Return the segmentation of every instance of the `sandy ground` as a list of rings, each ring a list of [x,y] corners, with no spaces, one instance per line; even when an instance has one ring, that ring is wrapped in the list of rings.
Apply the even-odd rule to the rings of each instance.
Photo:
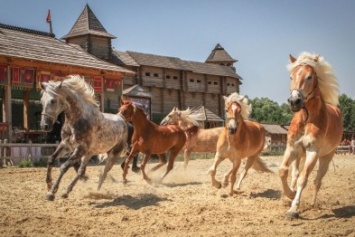
[[[96,191],[98,176],[103,168],[102,165],[90,166],[87,170],[89,181],[79,181],[67,200],[59,197],[75,173],[71,168],[63,179],[56,198],[53,202],[43,199],[46,193],[45,176],[46,168],[0,168],[0,236],[172,236],[355,236],[355,156],[340,156],[336,157],[323,181],[323,185],[319,193],[316,207],[312,207],[312,185],[307,186],[302,198],[300,218],[295,220],[288,219],[284,215],[290,204],[282,197],[281,185],[277,172],[282,157],[263,157],[263,159],[275,173],[258,173],[251,169],[242,186],[242,192],[231,197],[228,188],[217,189],[211,186],[210,178],[207,172],[213,161],[212,159],[191,161],[187,169],[183,169],[182,162],[176,162],[174,170],[169,174],[162,184],[149,185],[142,179],[141,174],[136,174],[130,171],[128,175],[129,182],[125,185],[122,181],[122,172],[119,165],[115,165],[100,192]],[[217,179],[221,179],[224,172],[232,165],[227,159],[222,163],[217,172]],[[165,169],[149,174],[157,179]],[[54,178],[58,173],[58,168],[54,168]],[[316,173],[312,171],[311,181]]]

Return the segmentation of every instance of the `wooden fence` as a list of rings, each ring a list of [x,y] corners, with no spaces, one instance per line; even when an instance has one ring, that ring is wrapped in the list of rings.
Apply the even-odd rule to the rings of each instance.
[[[3,166],[10,166],[17,165],[21,160],[25,159],[29,159],[33,161],[37,161],[41,158],[48,158],[54,151],[59,144],[52,144],[30,143],[32,142],[26,143],[7,143],[7,139],[2,140],[4,141],[0,140],[0,159]]]

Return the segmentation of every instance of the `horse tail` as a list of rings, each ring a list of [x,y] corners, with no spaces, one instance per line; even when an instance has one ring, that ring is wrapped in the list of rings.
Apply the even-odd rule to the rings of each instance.
[[[260,157],[261,156],[257,156],[257,157],[253,163],[252,168],[258,171],[263,172],[267,172],[272,173],[272,172],[263,161]]]

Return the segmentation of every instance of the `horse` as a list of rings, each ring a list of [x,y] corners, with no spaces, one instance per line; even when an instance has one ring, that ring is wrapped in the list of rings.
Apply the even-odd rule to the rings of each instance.
[[[237,192],[234,189],[234,185],[236,181],[236,175],[242,160],[242,159],[247,158],[247,159],[244,169],[240,175],[237,185],[237,190],[240,190],[241,184],[251,166],[256,170],[263,172],[272,172],[261,159],[260,156],[261,151],[265,148],[265,128],[259,123],[248,120],[249,115],[251,111],[251,105],[248,104],[248,99],[235,92],[228,97],[222,96],[225,101],[226,121],[224,129],[218,139],[216,146],[216,152],[213,164],[209,170],[213,186],[217,188],[221,188],[221,183],[215,179],[216,171],[219,164],[227,157],[233,163],[233,167],[224,175],[223,186],[227,187],[230,178],[231,183],[230,192],[230,196]]]
[[[191,113],[191,109],[181,110],[177,109],[179,108],[174,107],[170,113],[161,121],[161,125],[173,124],[178,125],[185,131],[187,139],[185,145],[183,149],[184,153],[184,168],[188,167],[187,166],[192,152],[216,152],[216,145],[218,138],[220,134],[224,129],[224,127],[218,127],[206,129],[200,128],[196,119]]]
[[[319,55],[311,54],[307,52],[302,52],[297,59],[290,54],[290,62],[288,65],[291,80],[290,87],[291,95],[288,100],[292,111],[295,112],[291,121],[288,132],[286,149],[279,170],[279,175],[281,179],[284,195],[292,201],[290,209],[286,212],[286,216],[292,218],[299,218],[299,208],[302,192],[306,186],[308,178],[318,160],[319,166],[314,182],[314,192],[313,206],[316,202],[317,194],[321,186],[321,182],[327,171],[330,163],[341,140],[343,132],[342,118],[342,114],[340,110],[337,106],[339,102],[339,87],[337,81],[330,64]],[[292,164],[292,172],[291,187],[287,184],[288,169],[290,164]],[[304,162],[303,168],[300,173],[299,165],[301,160]]]
[[[133,156],[140,152],[144,154],[144,156],[140,167],[144,180],[151,185],[152,181],[145,172],[145,168],[146,164],[149,159],[151,154],[158,154],[159,158],[159,164],[158,164],[150,170],[154,171],[158,169],[166,163],[165,152],[170,151],[166,173],[161,177],[160,182],[164,179],[169,172],[173,169],[174,161],[176,157],[185,144],[186,138],[184,131],[178,125],[170,125],[164,126],[158,125],[148,120],[143,110],[130,101],[121,99],[121,107],[119,108],[119,112],[127,121],[133,123],[134,131],[132,138],[132,148],[128,157],[126,157],[122,180],[127,181],[126,177],[129,163]]]
[[[125,151],[127,144],[127,126],[125,120],[120,115],[103,113],[99,110],[99,105],[94,96],[94,90],[84,79],[76,75],[71,75],[66,77],[63,81],[51,81],[41,83],[41,102],[43,106],[40,125],[44,131],[51,131],[58,115],[63,111],[65,115],[65,121],[61,133],[62,139],[54,153],[48,159],[46,180],[48,191],[45,199],[53,201],[61,180],[63,176],[71,166],[80,163],[79,168],[75,177],[68,186],[62,197],[66,199],[78,180],[84,173],[89,160],[93,155],[107,153],[108,155],[108,160],[105,166],[103,175],[101,175],[98,186],[100,188],[105,178],[107,173],[112,167],[117,157]],[[52,176],[51,172],[56,159],[70,152],[68,160],[61,165],[60,172],[54,184],[52,184]]]

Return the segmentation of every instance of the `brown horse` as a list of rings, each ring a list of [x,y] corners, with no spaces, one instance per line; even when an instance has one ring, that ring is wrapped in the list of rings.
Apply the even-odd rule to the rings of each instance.
[[[175,125],[161,126],[154,123],[148,120],[142,109],[139,108],[130,101],[121,101],[121,105],[119,112],[127,121],[133,123],[134,131],[132,138],[132,148],[130,154],[126,159],[123,174],[124,181],[126,181],[126,177],[128,169],[128,165],[133,156],[140,152],[144,154],[141,166],[143,177],[148,183],[151,183],[151,179],[146,175],[145,170],[146,163],[149,159],[151,154],[158,154],[160,162],[151,170],[155,171],[166,163],[165,152],[170,151],[168,162],[167,170],[160,180],[161,182],[165,177],[173,168],[174,160],[186,142],[186,137],[184,132],[180,127]]]
[[[226,113],[226,121],[225,128],[220,135],[216,147],[216,153],[213,166],[210,168],[209,172],[211,176],[213,186],[220,188],[222,184],[215,179],[217,166],[226,158],[229,158],[233,165],[232,169],[224,175],[224,180],[223,185],[227,187],[230,176],[231,182],[230,195],[234,195],[234,185],[236,181],[236,175],[242,159],[247,157],[247,161],[243,171],[237,184],[237,189],[240,189],[241,184],[250,167],[252,167],[256,170],[264,172],[271,172],[262,161],[259,155],[264,148],[265,144],[265,129],[261,124],[247,120],[250,112],[251,112],[251,107],[248,103],[247,99],[233,92],[228,98],[224,96]]]
[[[183,149],[184,151],[184,168],[188,167],[187,166],[192,152],[216,152],[216,144],[219,136],[224,129],[224,127],[220,127],[205,129],[199,127],[195,117],[191,114],[191,110],[189,109],[183,111],[178,109],[179,108],[174,107],[172,111],[162,120],[161,125],[172,124],[178,125],[185,131],[187,138],[186,144]]]
[[[279,173],[282,183],[284,193],[288,198],[293,199],[291,207],[286,213],[287,217],[296,218],[299,216],[299,206],[302,192],[306,186],[308,178],[315,165],[319,160],[319,166],[316,177],[314,181],[315,193],[313,203],[315,205],[317,193],[321,186],[321,182],[328,169],[330,163],[335,153],[336,148],[340,142],[343,131],[341,110],[337,107],[339,93],[337,80],[333,73],[329,64],[322,57],[304,52],[296,59],[290,55],[291,62],[288,66],[291,77],[291,83],[290,87],[291,95],[289,101],[292,111],[295,112],[289,128],[287,145],[282,163],[279,169]],[[291,163],[293,163],[291,189],[287,184],[288,168]],[[304,163],[304,167],[299,175],[299,165],[301,158],[305,158]]]

